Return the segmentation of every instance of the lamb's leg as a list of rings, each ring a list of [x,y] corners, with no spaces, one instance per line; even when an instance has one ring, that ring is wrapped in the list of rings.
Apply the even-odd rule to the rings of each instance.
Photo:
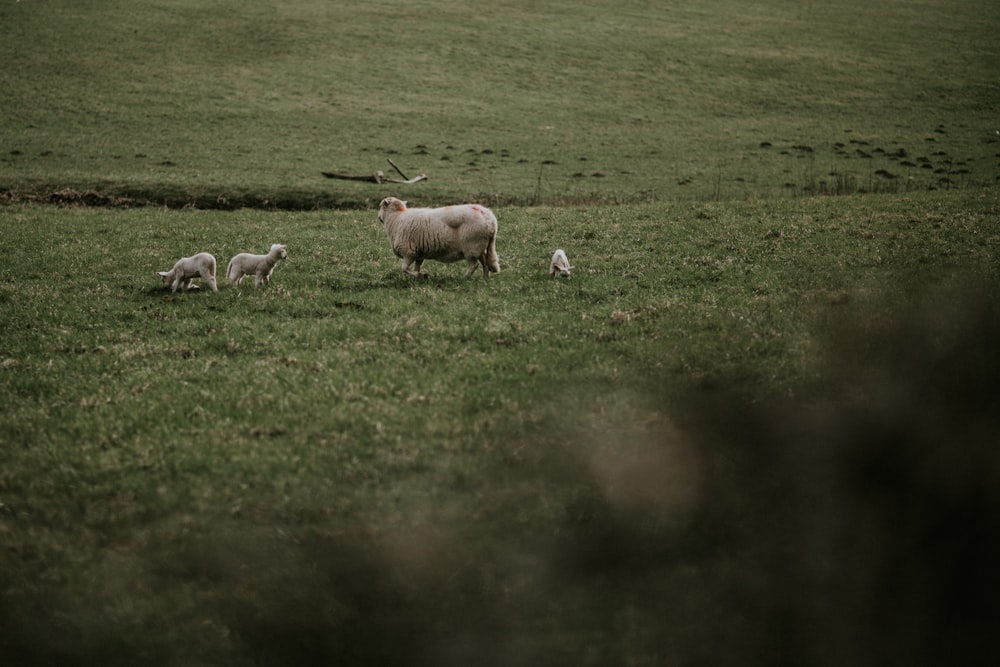
[[[478,267],[479,261],[478,259],[473,258],[467,260],[467,268],[464,277],[467,279],[471,277],[475,272]],[[485,269],[485,263],[484,265],[484,271]]]

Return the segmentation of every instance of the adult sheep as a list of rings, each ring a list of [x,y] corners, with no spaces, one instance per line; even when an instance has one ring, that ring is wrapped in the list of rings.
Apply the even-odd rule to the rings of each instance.
[[[394,254],[402,259],[402,270],[412,276],[426,278],[427,274],[420,271],[423,261],[430,259],[446,263],[464,259],[469,263],[464,277],[469,278],[476,270],[478,263],[482,264],[484,278],[488,278],[490,272],[498,273],[500,269],[495,244],[498,225],[495,215],[486,207],[476,204],[447,206],[438,208],[407,208],[406,202],[389,196],[381,201],[378,216],[384,227]]]

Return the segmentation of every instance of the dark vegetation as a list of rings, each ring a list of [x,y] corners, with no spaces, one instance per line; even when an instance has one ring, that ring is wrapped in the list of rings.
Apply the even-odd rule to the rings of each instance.
[[[987,187],[1000,180],[1000,164],[984,164],[984,159],[971,156],[957,157],[949,153],[948,131],[939,124],[917,150],[895,145],[887,149],[868,139],[854,137],[851,129],[843,132],[848,139],[817,148],[807,144],[761,141],[757,150],[749,152],[754,161],[773,159],[784,177],[794,179],[764,184],[749,171],[723,174],[721,168],[714,177],[703,180],[696,198],[715,199],[757,196],[771,191],[780,196],[878,194]],[[325,189],[318,186],[300,189],[278,187],[267,194],[240,189],[196,190],[153,183],[142,187],[111,184],[84,190],[69,188],[48,191],[44,185],[25,185],[0,192],[0,202],[21,202],[114,207],[158,206],[223,210],[254,208],[277,210],[367,209],[376,208],[382,191],[391,185],[354,187],[349,195],[335,185]],[[568,171],[577,165],[562,165],[553,159],[535,163],[525,158],[515,160],[506,149],[497,152],[491,149],[458,151],[449,145],[439,160],[450,161],[454,153],[469,159],[468,168],[477,171],[482,167],[492,170],[511,168],[520,171],[536,169],[539,178],[533,191],[484,192],[464,193],[440,186],[430,191],[451,201],[477,201],[493,206],[511,206],[637,203],[659,199],[658,188],[635,192],[623,184],[619,193],[582,189],[561,193],[547,192],[542,180],[572,181],[607,178],[602,171]],[[412,197],[427,196],[425,184],[395,186],[395,192]],[[685,199],[684,188],[695,183],[695,178],[663,175],[681,189],[678,196]],[[982,144],[1000,149],[1000,135],[983,138]],[[414,156],[428,155],[427,146],[419,145],[412,151]],[[589,159],[580,157],[577,164],[586,165]],[[414,164],[426,163],[419,157],[414,157]],[[319,184],[322,178],[318,171],[313,175]],[[618,176],[628,182],[628,172]]]

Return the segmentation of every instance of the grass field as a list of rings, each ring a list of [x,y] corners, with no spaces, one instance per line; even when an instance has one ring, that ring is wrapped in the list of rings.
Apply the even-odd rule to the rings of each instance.
[[[640,0],[607,3],[378,2],[362,5],[309,0],[283,3],[173,0],[137,12],[130,1],[87,4],[65,0],[0,4],[0,88],[0,190],[14,197],[46,197],[65,190],[207,208],[248,205],[297,209],[376,206],[381,194],[373,185],[323,179],[322,170],[364,175],[386,169],[390,157],[410,176],[425,172],[429,179],[410,190],[426,203],[474,198],[496,203],[545,203],[723,199],[828,192],[841,193],[993,186],[1000,175],[997,72],[1000,68],[1000,9],[994,2],[885,2],[875,7],[862,0],[817,3],[714,0],[696,6]]]
[[[888,531],[884,504],[851,491],[880,451],[908,462],[884,493],[892,502],[928,503],[958,482],[950,502],[960,508],[983,492],[995,508],[995,407],[998,199],[995,193],[957,192],[719,204],[512,208],[500,211],[502,274],[464,282],[459,266],[429,265],[434,277],[421,283],[402,276],[372,212],[217,212],[8,206],[2,209],[2,390],[0,500],[4,650],[16,663],[195,664],[377,662],[524,664],[746,663],[748,650],[770,664],[778,651],[805,663],[838,645],[833,663],[854,662],[929,629],[925,617],[874,620],[837,614],[868,599],[868,579],[925,534]],[[287,242],[291,253],[267,288],[235,287],[173,295],[161,289],[153,271],[198,248],[225,259],[241,249],[264,249],[272,241]],[[556,238],[578,267],[570,280],[549,280],[546,260]],[[909,450],[893,441],[854,451],[870,429],[900,433]],[[837,645],[870,622],[885,636]],[[939,576],[963,550],[921,564]],[[995,537],[992,520],[968,518],[980,539]],[[788,575],[804,586],[802,598],[781,593]],[[798,640],[775,635],[788,613]],[[860,525],[840,525],[848,510]]]
[[[0,2],[0,541],[0,665],[313,665],[346,664],[506,665],[993,664],[997,617],[998,405],[1000,130],[1000,8],[994,2],[860,2],[557,3],[333,2],[22,2]],[[495,207],[502,273],[465,282],[461,266],[427,263],[428,281],[404,277],[376,217],[377,201],[390,194],[424,206],[476,198]],[[263,252],[275,241],[290,247],[271,284],[170,294],[154,273],[193,253]],[[387,159],[429,180],[408,186],[325,180],[319,172],[389,172]],[[570,280],[549,279],[548,258],[563,246],[576,267]]]

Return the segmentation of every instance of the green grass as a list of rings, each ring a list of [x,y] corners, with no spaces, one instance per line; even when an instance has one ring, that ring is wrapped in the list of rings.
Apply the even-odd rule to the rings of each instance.
[[[835,616],[857,598],[822,603],[828,570],[809,558],[822,546],[799,521],[837,528],[837,502],[851,488],[813,464],[799,487],[800,457],[839,460],[841,447],[814,446],[840,437],[815,416],[843,410],[847,429],[855,396],[869,391],[890,422],[908,402],[910,364],[891,362],[912,344],[940,355],[993,343],[974,321],[977,288],[937,303],[932,297],[965,275],[986,287],[984,304],[995,303],[998,197],[968,192],[748,202],[499,209],[502,272],[488,280],[461,280],[462,267],[431,263],[427,282],[404,277],[372,212],[223,212],[7,206],[1,209],[0,330],[0,515],[3,652],[17,663],[202,664],[373,662],[466,663],[490,654],[489,663],[769,662],[777,646],[770,629],[786,608],[819,618],[825,629],[810,645],[782,648],[803,659],[840,636]],[[207,249],[224,265],[236,251],[263,251],[273,241],[291,249],[267,288],[243,287],[169,295],[154,274],[182,255]],[[989,400],[968,378],[991,376],[990,347],[974,362],[935,370],[935,386],[965,370],[958,387]],[[576,268],[570,280],[549,280],[546,262],[556,244],[566,248]],[[802,578],[808,597],[785,599],[772,560]],[[766,612],[741,622],[746,595],[760,595]],[[975,417],[967,451],[997,430]],[[881,565],[878,559],[858,565],[858,582]],[[783,427],[769,413],[778,407],[796,416]],[[718,647],[710,638],[725,628],[732,642]],[[980,411],[962,400],[962,421]]]
[[[992,1],[653,3],[242,2],[0,2],[0,663],[134,665],[355,664],[502,665],[993,664],[996,618],[998,367],[998,290],[1000,5]],[[374,213],[386,194],[429,206],[476,198],[497,210],[502,272],[488,280],[461,280],[462,267],[430,263],[427,282],[403,276]],[[155,276],[182,256],[209,250],[223,267],[237,251],[263,252],[274,241],[290,246],[270,285],[170,295]],[[326,180],[319,173],[388,171],[387,158],[428,181],[405,186]],[[576,268],[571,280],[550,280],[546,266],[554,248],[565,247]]]
[[[309,0],[278,3],[195,2],[174,0],[136,11],[132,3],[20,2],[0,7],[0,84],[5,92],[0,125],[0,188],[15,198],[47,196],[65,189],[174,205],[296,208],[369,207],[398,189],[323,179],[322,170],[361,174],[387,170],[390,157],[410,176],[425,172],[430,180],[405,189],[407,197],[427,203],[473,198],[499,203],[634,202],[661,200],[719,200],[815,193],[902,192],[932,188],[995,187],[1000,167],[996,117],[1000,11],[994,2],[872,4],[857,0],[829,4],[720,0],[689,8],[685,3],[618,2],[612,10],[603,3],[377,3],[360,6]]]

